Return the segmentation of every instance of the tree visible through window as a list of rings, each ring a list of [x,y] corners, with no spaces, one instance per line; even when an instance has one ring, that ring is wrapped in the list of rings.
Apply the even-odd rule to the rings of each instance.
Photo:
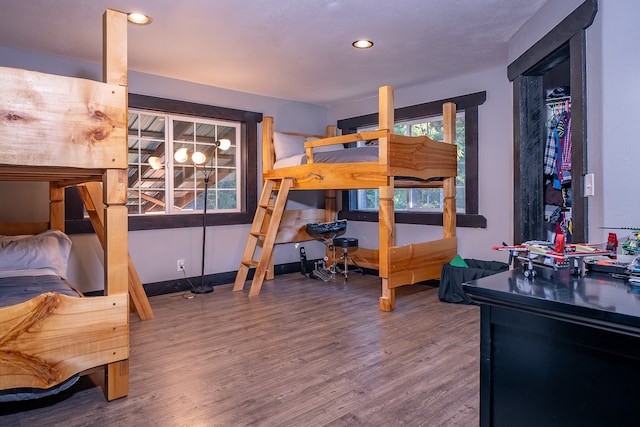
[[[416,212],[441,212],[444,204],[443,188],[395,188],[394,196],[395,211]],[[443,141],[443,120],[441,116],[396,123],[394,127],[394,133],[409,136],[426,136],[437,141]],[[463,113],[458,113],[456,120],[456,137],[458,169],[458,174],[456,180],[456,208],[458,212],[465,213],[465,122]],[[365,190],[354,190],[355,194],[354,199],[355,203],[354,210],[377,211],[379,204],[378,189],[367,189]],[[360,132],[373,130],[377,127],[365,127],[357,129]]]

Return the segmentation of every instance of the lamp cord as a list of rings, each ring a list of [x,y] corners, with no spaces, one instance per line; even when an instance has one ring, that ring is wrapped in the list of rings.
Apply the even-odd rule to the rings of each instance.
[[[190,291],[185,291],[182,293],[182,297],[186,299],[192,299],[196,297],[196,294]],[[185,268],[182,265],[181,270],[185,278],[193,290],[195,290],[195,287],[188,277],[187,277]]]

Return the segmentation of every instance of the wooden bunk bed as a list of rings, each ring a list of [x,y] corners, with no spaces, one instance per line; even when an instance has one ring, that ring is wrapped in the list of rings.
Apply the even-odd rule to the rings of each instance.
[[[336,219],[335,190],[364,189],[379,189],[379,249],[359,248],[351,255],[360,266],[377,269],[382,280],[382,295],[379,302],[381,311],[392,311],[395,306],[395,288],[431,279],[439,279],[442,265],[452,260],[457,252],[456,226],[455,183],[457,172],[457,151],[455,143],[456,106],[452,103],[443,104],[444,142],[438,142],[426,137],[411,137],[393,134],[394,112],[393,87],[385,86],[379,89],[379,131],[337,136],[329,130],[329,136],[304,142],[306,164],[275,168],[274,129],[273,118],[265,117],[263,124],[263,190],[234,285],[234,292],[243,290],[250,269],[255,268],[249,296],[259,295],[263,280],[273,278],[273,246],[277,243],[312,239],[302,229],[302,222],[331,221]],[[443,237],[437,240],[396,247],[394,239],[394,188],[428,187],[444,188]],[[319,147],[342,145],[377,139],[377,160],[345,163],[320,163],[313,160]],[[289,190],[326,190],[325,210],[292,213],[284,210]],[[284,239],[278,229],[287,230]]]
[[[104,247],[105,295],[94,297],[74,297],[55,292],[44,293],[18,304],[0,308],[0,391],[5,395],[15,390],[44,390],[53,389],[71,378],[97,367],[105,366],[105,395],[108,401],[128,395],[129,323],[129,278],[126,195],[127,183],[127,14],[108,9],[104,15],[104,82],[53,75],[19,69],[0,67],[0,180],[50,182],[50,217],[48,223],[30,224],[2,224],[2,234],[34,234],[46,229],[64,231],[64,189],[69,186],[87,183],[85,189],[99,187],[99,203],[104,203],[103,233],[100,237]]]

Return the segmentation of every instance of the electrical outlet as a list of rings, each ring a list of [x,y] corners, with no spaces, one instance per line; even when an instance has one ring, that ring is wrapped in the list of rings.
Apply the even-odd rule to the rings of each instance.
[[[183,271],[185,268],[185,260],[183,259],[178,259],[177,262],[177,271]]]

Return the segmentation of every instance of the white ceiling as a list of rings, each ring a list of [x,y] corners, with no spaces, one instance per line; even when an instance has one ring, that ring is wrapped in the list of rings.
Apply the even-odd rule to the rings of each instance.
[[[142,27],[129,25],[129,69],[138,71],[245,92],[324,105],[329,105],[375,94],[378,87],[387,84],[398,88],[474,72],[507,61],[507,40],[548,0],[180,0],[0,0],[0,45],[7,47],[62,56],[97,63],[101,62],[102,14],[106,7],[124,11],[141,11],[152,16],[153,24]],[[376,45],[370,50],[355,50],[350,43],[361,37],[372,39]]]

